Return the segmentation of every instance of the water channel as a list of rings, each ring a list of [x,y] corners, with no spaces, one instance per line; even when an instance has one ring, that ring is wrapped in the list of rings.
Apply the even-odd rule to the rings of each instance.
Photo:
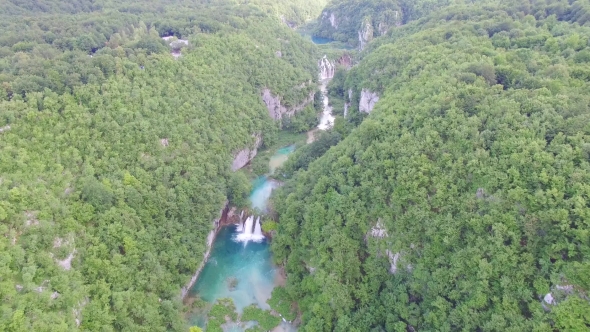
[[[284,284],[284,280],[279,268],[273,264],[268,241],[264,238],[255,238],[256,226],[251,221],[238,225],[232,225],[224,227],[218,233],[212,249],[211,254],[197,281],[191,290],[188,296],[198,297],[205,302],[212,303],[221,298],[231,298],[240,314],[246,306],[254,304],[263,309],[271,309],[266,302],[270,297],[272,291],[276,286]],[[266,176],[261,176],[253,181],[253,189],[250,197],[251,207],[256,211],[265,212],[267,204],[273,189],[277,187],[277,183]],[[279,149],[270,159],[269,168],[272,172],[283,164],[294,150],[294,145]],[[223,326],[225,331],[243,331],[253,323],[246,323],[227,324]],[[206,323],[206,316],[197,314],[189,318],[189,324],[204,327]],[[276,332],[283,331],[296,331],[296,329],[286,322],[283,323],[272,331]],[[252,235],[244,237],[246,227],[250,228]],[[251,220],[257,220],[257,217],[251,217]]]
[[[208,260],[200,274],[198,280],[189,292],[189,297],[197,297],[208,303],[213,303],[222,298],[232,298],[237,310],[240,315],[246,306],[253,304],[263,309],[271,309],[267,302],[275,286],[284,285],[284,278],[278,267],[272,264],[272,260],[269,243],[261,234],[259,218],[255,216],[243,216],[240,224],[223,227],[218,233],[214,243]],[[259,213],[267,213],[267,204],[272,192],[279,184],[266,175],[253,179],[253,189],[250,196],[251,209]],[[320,90],[323,97],[323,110],[317,130],[327,130],[333,126],[334,118],[331,113],[331,108],[328,104],[327,87],[330,78],[320,79]],[[288,146],[280,149],[272,156],[269,162],[269,175],[273,174],[287,159],[294,150],[295,146]],[[241,332],[254,324],[253,322],[223,324],[224,332]],[[207,318],[205,314],[194,314],[188,318],[190,326],[206,327]],[[293,332],[298,330],[287,322],[283,321],[273,332]],[[314,38],[314,43],[324,44],[330,41]]]

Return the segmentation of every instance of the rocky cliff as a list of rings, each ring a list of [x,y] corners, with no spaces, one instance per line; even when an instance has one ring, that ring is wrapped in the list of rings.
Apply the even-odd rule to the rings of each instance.
[[[359,50],[363,50],[367,43],[371,41],[373,37],[374,30],[370,20],[366,20],[362,23],[361,28],[358,32],[358,40]]]
[[[347,69],[350,69],[348,68],[352,67],[352,58],[350,54],[346,53],[339,58],[338,59],[336,62],[337,65],[344,67]]]
[[[219,212],[219,218],[215,220],[212,224],[213,229],[209,233],[207,237],[207,249],[204,255],[204,259],[203,260],[189,281],[181,290],[181,299],[184,299],[197,280],[210,255],[210,254],[217,232],[227,216],[227,213],[229,209],[229,203],[226,199],[226,201],[223,208]]]
[[[257,154],[257,149],[261,146],[262,142],[262,137],[260,133],[252,135],[255,139],[254,143],[252,147],[247,147],[239,151],[234,154],[234,158],[232,164],[232,171],[236,171],[236,170],[240,169],[249,163]]]
[[[391,28],[402,25],[403,21],[403,15],[402,8],[399,1],[391,0],[380,0],[369,2],[362,2],[350,0],[345,0],[331,5],[324,9],[324,10],[319,18],[318,23],[314,31],[314,35],[321,37],[337,40],[343,42],[348,43],[352,46],[357,46],[362,50],[371,39],[386,34]]]
[[[329,21],[331,27],[335,29],[335,31],[338,27],[338,23],[336,19],[336,14],[333,12],[325,12],[323,13],[322,14],[322,20],[326,20]]]
[[[376,93],[371,91],[367,89],[362,89],[360,97],[359,106],[359,111],[361,112],[370,113],[373,109],[375,105],[378,101],[379,97]]]
[[[308,105],[313,102],[314,98],[314,91],[309,92],[308,96],[303,101],[296,105],[291,107],[287,107],[281,103],[281,97],[272,93],[270,89],[266,88],[262,92],[262,98],[269,112],[269,116],[275,120],[280,120],[284,117],[290,117],[302,110]]]

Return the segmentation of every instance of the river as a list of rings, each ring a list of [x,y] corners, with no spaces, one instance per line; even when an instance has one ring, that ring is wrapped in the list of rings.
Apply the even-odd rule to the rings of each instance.
[[[189,297],[199,298],[210,304],[222,298],[231,298],[234,303],[239,314],[243,312],[244,308],[253,304],[263,309],[271,309],[267,302],[270,297],[273,289],[285,282],[279,268],[273,264],[269,244],[260,231],[259,218],[254,216],[243,216],[239,225],[233,225],[222,227],[218,233],[214,243],[208,260],[194,285],[189,292]],[[261,213],[267,212],[267,207],[272,191],[278,186],[277,182],[264,175],[253,180],[253,189],[249,197],[252,210]],[[308,133],[308,144],[313,140],[314,131],[330,129],[334,124],[334,117],[329,103],[327,86],[332,77],[324,77],[320,77],[320,91],[323,98],[323,109],[318,127]],[[294,150],[295,146],[288,146],[278,150],[269,160],[269,175],[273,174],[277,168],[283,164]],[[222,325],[225,332],[241,332],[252,326],[255,322],[233,322]],[[205,328],[207,321],[206,313],[201,312],[190,315],[187,320],[190,326],[199,326]],[[289,332],[298,331],[295,327],[284,321],[272,332]]]
[[[231,225],[222,228],[218,233],[208,260],[199,276],[198,280],[190,291],[189,296],[199,298],[208,303],[212,303],[221,298],[231,298],[240,314],[246,306],[254,304],[263,309],[271,309],[266,302],[270,297],[274,287],[285,283],[279,268],[273,264],[270,249],[269,242],[265,239],[257,240],[245,240],[239,237],[244,234],[243,225]],[[263,212],[267,210],[267,204],[273,189],[277,187],[277,183],[266,176],[262,176],[253,181],[253,189],[250,196],[251,208]],[[270,159],[269,166],[271,173],[286,161],[289,154],[293,152],[295,146],[288,146],[277,151]],[[251,326],[254,322],[238,322],[223,325],[224,331],[240,332]],[[187,318],[191,326],[205,327],[207,319],[206,315],[197,313]],[[296,331],[295,327],[286,322],[282,322],[273,332],[287,332]]]

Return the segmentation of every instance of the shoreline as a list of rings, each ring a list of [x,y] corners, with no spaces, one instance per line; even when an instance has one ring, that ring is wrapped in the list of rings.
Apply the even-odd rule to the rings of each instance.
[[[209,233],[207,237],[207,249],[204,254],[204,258],[201,262],[199,266],[191,278],[181,289],[181,294],[180,294],[182,303],[186,299],[197,280],[204,267],[208,261],[210,254],[218,233],[220,229],[224,226],[228,218],[228,215],[230,211],[229,203],[226,199],[224,206],[220,212],[220,217],[213,222],[214,228]]]

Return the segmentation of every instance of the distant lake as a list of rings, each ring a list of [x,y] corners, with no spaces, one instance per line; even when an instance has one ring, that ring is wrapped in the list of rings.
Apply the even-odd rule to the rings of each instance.
[[[311,39],[313,43],[322,45],[323,44],[327,44],[334,41],[334,40],[327,38],[319,37],[315,36],[311,36]]]

